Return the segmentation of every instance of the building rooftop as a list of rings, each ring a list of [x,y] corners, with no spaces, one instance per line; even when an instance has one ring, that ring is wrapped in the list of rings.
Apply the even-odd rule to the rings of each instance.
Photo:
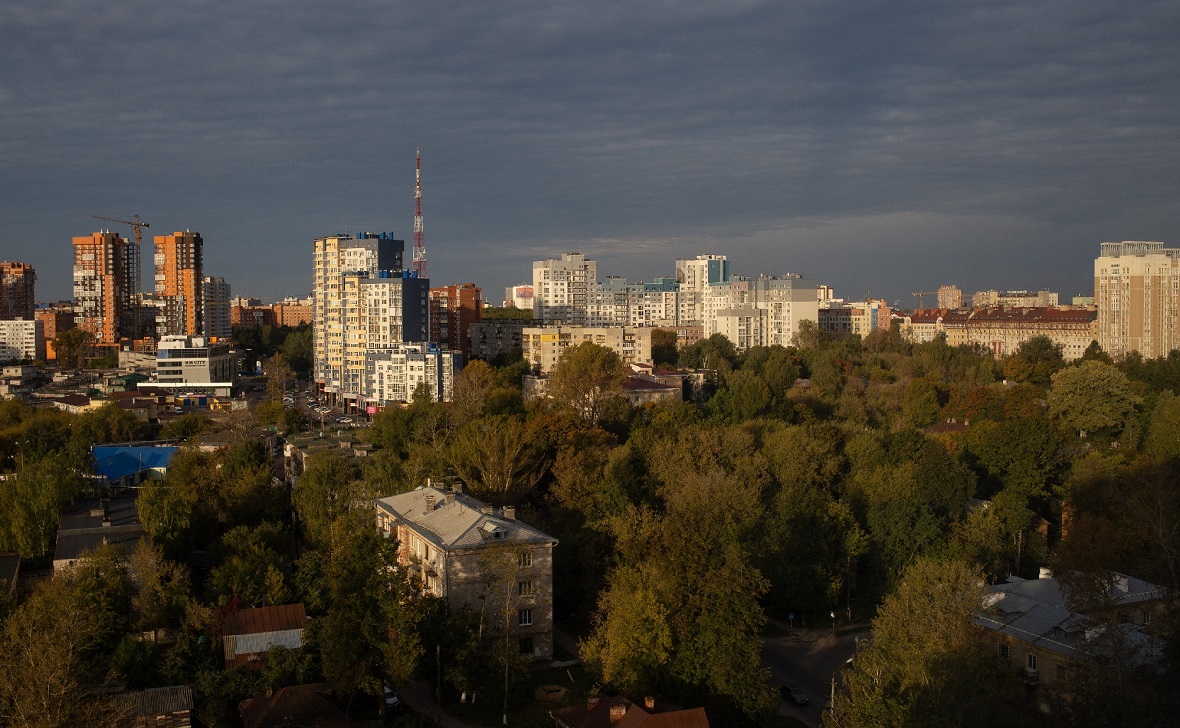
[[[1071,611],[1066,603],[1066,596],[1058,581],[1046,572],[1042,578],[1026,580],[1012,575],[1006,583],[993,585],[984,600],[983,609],[975,621],[982,627],[1068,657],[1090,650],[1090,644],[1101,632],[1102,626],[1093,619]],[[1116,574],[1113,602],[1116,607],[1161,600],[1165,596],[1163,588],[1139,579]],[[1118,626],[1126,630],[1130,639],[1142,643],[1148,653],[1155,652],[1154,640],[1132,624]]]
[[[375,501],[376,506],[379,510],[414,525],[419,533],[443,549],[475,548],[494,541],[504,541],[520,543],[557,543],[556,539],[514,518],[506,518],[503,510],[498,511],[474,498],[461,493],[454,494],[454,502],[447,502],[445,491],[429,486],[419,486],[415,490]],[[434,503],[427,504],[431,497]]]
[[[588,703],[564,708],[554,713],[559,725],[571,728],[644,728],[708,728],[709,724],[704,708],[697,708],[657,713],[648,712],[621,695],[601,698],[592,704]],[[612,712],[623,714],[616,719],[612,719]]]
[[[97,474],[109,480],[114,481],[151,469],[166,469],[179,448],[174,446],[94,446],[92,450]]]
[[[294,604],[241,609],[225,615],[222,620],[222,635],[241,635],[283,631],[303,628],[307,620],[305,608],[302,603]]]
[[[67,507],[60,515],[54,561],[59,562],[77,559],[83,552],[93,551],[105,544],[114,545],[127,554],[131,553],[145,533],[139,518],[134,497],[117,497],[111,498],[79,500]]]
[[[191,711],[194,707],[193,687],[186,685],[147,689],[142,691],[125,693],[119,697],[119,702],[125,713],[138,717],[157,716],[176,712]]]

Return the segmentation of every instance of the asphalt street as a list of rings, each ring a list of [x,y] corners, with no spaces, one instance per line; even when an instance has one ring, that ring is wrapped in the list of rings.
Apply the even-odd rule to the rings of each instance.
[[[793,684],[801,687],[811,700],[806,706],[796,706],[785,700],[780,700],[778,712],[795,718],[815,728],[821,725],[821,716],[831,694],[833,674],[845,665],[854,652],[857,640],[869,637],[869,631],[836,637],[828,631],[796,629],[783,636],[764,639],[762,651],[762,664],[771,670],[773,685]]]

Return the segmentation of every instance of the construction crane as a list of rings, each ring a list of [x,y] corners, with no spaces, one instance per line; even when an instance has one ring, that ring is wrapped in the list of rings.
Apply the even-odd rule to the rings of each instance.
[[[141,275],[141,252],[142,228],[150,228],[149,223],[142,221],[138,214],[134,214],[134,221],[96,215],[90,215],[91,218],[133,226],[135,245],[133,253],[133,259],[130,263],[128,273],[128,283],[131,288],[129,295],[139,297],[142,288]],[[140,313],[136,311],[134,317],[134,335],[137,340],[140,334]]]
[[[924,310],[923,301],[923,297],[926,295],[936,295],[937,292],[928,292],[920,290],[911,294],[913,296],[919,298],[919,311]]]

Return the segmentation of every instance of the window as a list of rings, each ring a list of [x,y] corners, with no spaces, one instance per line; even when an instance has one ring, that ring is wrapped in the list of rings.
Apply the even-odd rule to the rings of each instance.
[[[1010,652],[1009,646],[1006,644],[999,644],[999,656],[1005,660],[1009,658]]]
[[[1068,671],[1067,667],[1063,664],[1058,664],[1056,667],[1056,676],[1058,681],[1063,681],[1068,679]]]
[[[518,611],[518,626],[532,626],[532,609],[522,609]]]
[[[1037,670],[1037,655],[1031,653],[1027,655],[1027,662],[1026,662],[1028,670]]]
[[[532,556],[531,551],[526,550],[521,552],[519,558],[519,567],[532,567]]]
[[[518,596],[522,597],[531,596],[533,595],[533,585],[532,581],[522,581],[518,583]]]
[[[518,642],[519,646],[519,653],[523,655],[533,655],[533,637],[520,638]]]
[[[1151,625],[1151,610],[1144,610],[1142,617],[1142,625]]]

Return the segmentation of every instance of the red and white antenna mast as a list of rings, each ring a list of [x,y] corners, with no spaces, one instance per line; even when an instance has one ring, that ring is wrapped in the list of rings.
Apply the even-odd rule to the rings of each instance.
[[[416,151],[415,194],[414,241],[411,271],[419,278],[427,278],[426,252],[424,241],[424,233],[422,206],[421,168],[420,149]]]

